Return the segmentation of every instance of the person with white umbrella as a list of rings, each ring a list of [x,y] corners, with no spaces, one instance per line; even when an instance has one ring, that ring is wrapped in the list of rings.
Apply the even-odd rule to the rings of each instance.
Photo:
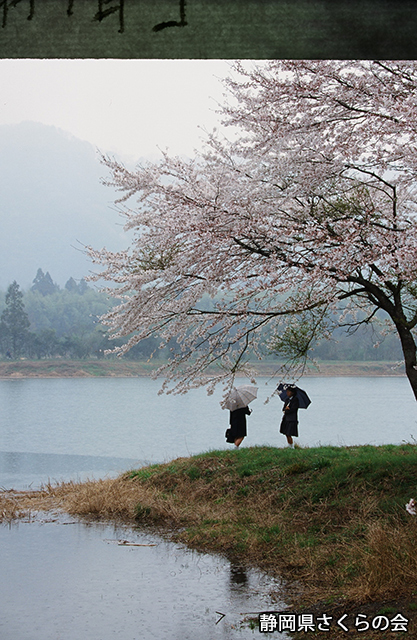
[[[226,441],[234,444],[237,450],[247,434],[246,416],[251,414],[248,404],[257,397],[257,387],[250,385],[243,385],[237,388],[233,388],[225,402],[224,406],[230,410],[230,428],[226,430]]]

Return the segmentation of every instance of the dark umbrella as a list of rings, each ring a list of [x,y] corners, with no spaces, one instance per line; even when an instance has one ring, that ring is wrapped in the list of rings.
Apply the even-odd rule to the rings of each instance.
[[[299,408],[305,409],[312,403],[306,392],[295,385],[290,384],[286,384],[280,383],[277,388],[281,400],[284,401],[288,398],[286,391],[288,388],[294,390],[299,400]]]

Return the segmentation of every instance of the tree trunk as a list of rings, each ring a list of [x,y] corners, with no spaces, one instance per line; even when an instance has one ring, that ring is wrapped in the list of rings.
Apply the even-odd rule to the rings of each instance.
[[[416,344],[412,334],[408,328],[401,324],[395,324],[399,335],[404,356],[406,374],[412,388],[416,401],[417,399],[417,373],[416,350]]]

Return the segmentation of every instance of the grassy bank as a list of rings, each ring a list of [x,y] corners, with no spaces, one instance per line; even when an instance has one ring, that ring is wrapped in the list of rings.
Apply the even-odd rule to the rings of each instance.
[[[322,447],[290,450],[267,447],[244,448],[237,451],[216,451],[132,471],[114,480],[65,484],[29,494],[4,495],[0,509],[6,519],[36,509],[60,508],[74,515],[112,519],[122,518],[133,523],[160,527],[174,539],[199,550],[225,553],[253,566],[259,566],[284,577],[289,587],[289,604],[293,610],[344,611],[374,603],[378,612],[383,604],[400,600],[407,610],[401,612],[413,620],[417,606],[417,518],[408,514],[404,507],[411,497],[417,497],[417,445],[406,444],[401,446]],[[373,634],[359,633],[362,638],[373,637],[384,638],[385,634],[380,631]],[[408,637],[416,637],[416,626],[410,628]],[[336,633],[326,633],[326,637],[338,637]],[[385,637],[396,636],[390,631]]]
[[[56,360],[34,360],[0,361],[0,378],[52,378],[75,377],[133,377],[150,375],[152,371],[164,362],[154,360],[141,362],[122,359],[108,360],[70,360],[58,359]],[[333,376],[399,376],[404,375],[403,367],[397,367],[394,362],[377,361],[373,362],[369,361],[362,362],[348,361],[326,361],[319,363],[319,369],[312,368],[304,375]],[[277,369],[278,365],[271,362],[262,363],[256,362],[253,366],[259,376],[273,376]]]

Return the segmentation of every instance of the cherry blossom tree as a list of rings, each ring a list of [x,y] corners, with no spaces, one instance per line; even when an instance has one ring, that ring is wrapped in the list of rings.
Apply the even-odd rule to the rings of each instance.
[[[224,124],[231,127],[230,139],[216,132],[208,135],[205,151],[190,160],[164,154],[160,162],[147,164],[131,171],[109,157],[103,159],[112,174],[107,182],[121,191],[120,208],[126,218],[126,228],[135,230],[133,246],[119,253],[89,249],[93,260],[105,266],[100,276],[116,284],[121,303],[105,317],[116,337],[130,336],[121,354],[142,339],[157,335],[163,345],[177,343],[163,372],[179,392],[205,383],[211,389],[215,382],[247,367],[248,348],[261,358],[266,346],[287,358],[292,365],[303,363],[315,339],[326,334],[335,318],[340,326],[372,323],[381,313],[402,342],[406,374],[417,399],[417,383],[415,329],[417,322],[417,224],[416,220],[417,124],[417,61],[330,61],[270,61],[256,64],[235,63],[225,83],[227,94],[221,112]]]

